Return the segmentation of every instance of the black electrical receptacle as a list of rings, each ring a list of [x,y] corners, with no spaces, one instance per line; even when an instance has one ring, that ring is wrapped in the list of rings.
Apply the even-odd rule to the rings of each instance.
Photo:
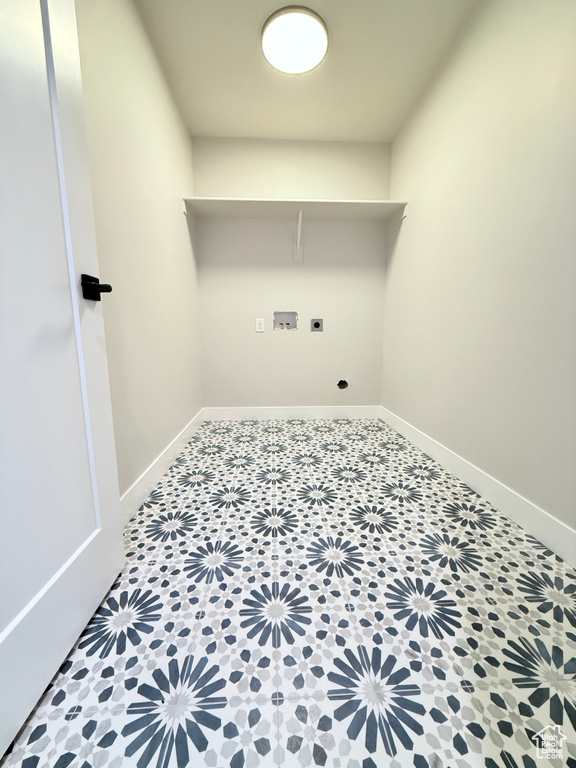
[[[337,384],[338,388],[341,389],[345,389],[349,386],[347,381],[345,380],[340,380]]]
[[[313,319],[311,319],[311,325],[310,330],[313,332],[322,332],[323,330],[323,319],[317,318]]]

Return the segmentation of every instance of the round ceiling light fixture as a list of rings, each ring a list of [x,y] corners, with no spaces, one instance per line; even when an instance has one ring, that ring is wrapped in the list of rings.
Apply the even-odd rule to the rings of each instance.
[[[262,48],[265,58],[275,69],[288,74],[302,74],[310,71],[319,65],[325,57],[328,46],[328,34],[326,26],[320,16],[310,9],[299,6],[288,6],[277,11],[268,18],[262,30]]]

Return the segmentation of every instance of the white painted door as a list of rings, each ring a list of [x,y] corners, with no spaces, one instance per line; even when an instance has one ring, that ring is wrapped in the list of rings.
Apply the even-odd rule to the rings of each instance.
[[[123,565],[119,504],[101,303],[89,303],[80,296],[79,281],[82,271],[98,276],[73,0],[0,0],[0,755],[4,753]]]

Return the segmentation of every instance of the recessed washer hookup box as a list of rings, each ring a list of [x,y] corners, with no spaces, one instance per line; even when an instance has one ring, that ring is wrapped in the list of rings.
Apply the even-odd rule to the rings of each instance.
[[[274,317],[273,326],[274,330],[297,330],[298,314],[294,311],[275,311],[273,317]]]

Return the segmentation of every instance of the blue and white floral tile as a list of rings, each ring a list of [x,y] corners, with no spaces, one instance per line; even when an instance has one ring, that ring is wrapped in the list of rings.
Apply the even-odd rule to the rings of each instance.
[[[576,745],[574,728],[563,713],[553,715],[548,701],[541,703],[542,693],[529,699],[530,693],[520,691],[514,686],[501,685],[497,690],[491,690],[485,686],[477,686],[471,699],[478,721],[487,734],[487,746],[486,755],[495,758],[498,766],[503,765],[553,766],[553,768],[561,768],[566,765],[572,766],[576,757]],[[555,759],[546,759],[538,756],[536,747],[539,743],[538,734],[550,730],[559,729],[562,736],[562,757]],[[537,707],[533,704],[537,697],[540,702]]]
[[[282,422],[212,422],[202,426],[126,528],[127,564],[3,763],[3,768],[121,768],[166,768],[207,765],[222,768],[329,765],[335,768],[533,768],[560,763],[537,758],[533,737],[544,728],[561,729],[566,741],[563,765],[576,767],[576,576],[573,569],[383,422],[367,420],[295,421]]]
[[[378,766],[382,765],[471,766],[491,765],[490,760],[506,766],[515,765],[514,757],[524,756],[518,765],[536,766],[533,736],[548,724],[547,712],[541,720],[530,706],[517,697],[511,688],[504,687],[497,693],[467,685],[456,687],[451,684],[422,685],[419,674],[402,665],[402,658],[377,647],[359,646],[347,649],[328,674],[332,685],[325,700],[287,700],[281,709],[280,750],[285,749],[282,765],[343,765]],[[561,761],[539,761],[540,765],[561,766]],[[562,726],[565,733],[571,733],[565,722]]]
[[[484,733],[475,723],[476,715],[474,709],[466,703],[466,696],[456,695],[439,687],[425,697],[420,685],[419,673],[410,668],[403,660],[380,646],[359,646],[346,647],[327,670],[329,686],[327,696],[322,699],[287,699],[279,709],[281,765],[323,765],[360,766],[449,765],[451,759],[471,753],[482,754]],[[475,765],[467,761],[464,765]]]
[[[222,724],[221,731],[209,742],[207,750],[204,754],[196,756],[196,760],[201,759],[204,765],[216,768],[226,768],[231,765],[244,766],[258,766],[262,768],[275,766],[274,750],[277,743],[277,728],[275,720],[276,708],[275,704],[269,702],[265,704],[247,704],[240,707],[227,706],[217,712]]]
[[[119,716],[113,711],[102,710],[86,718],[80,713],[72,711],[57,719],[31,723],[24,729],[9,758],[8,764],[22,768],[65,768],[71,766],[104,766],[108,768],[120,768],[125,765],[124,747],[116,725]]]

